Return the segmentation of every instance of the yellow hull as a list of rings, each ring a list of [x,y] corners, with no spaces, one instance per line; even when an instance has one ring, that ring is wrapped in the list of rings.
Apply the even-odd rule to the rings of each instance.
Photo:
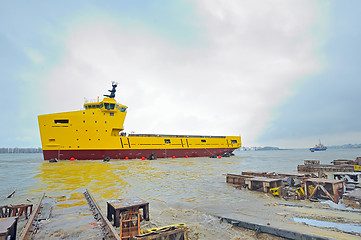
[[[85,110],[69,112],[39,115],[38,119],[42,145],[45,161],[52,158],[65,159],[102,159],[106,157],[114,159],[137,158],[147,157],[154,152],[158,158],[165,157],[197,157],[217,155],[227,152],[231,152],[235,149],[241,147],[241,137],[237,136],[201,136],[133,135],[125,136],[126,134],[122,132],[127,107],[118,103],[112,98],[104,98],[103,101],[84,104]]]

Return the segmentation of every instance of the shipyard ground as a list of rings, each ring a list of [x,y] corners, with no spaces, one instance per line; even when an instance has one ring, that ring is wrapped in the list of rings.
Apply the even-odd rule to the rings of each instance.
[[[327,222],[333,222],[347,224],[359,224],[359,221],[361,213],[356,211],[341,211],[331,207],[327,203],[311,202],[308,200],[299,201],[278,199],[268,194],[259,192],[252,192],[245,189],[236,191],[244,191],[252,195],[253,201],[240,201],[238,206],[231,208],[224,206],[214,209],[210,209],[208,213],[195,209],[167,208],[162,210],[150,208],[151,220],[142,224],[144,228],[152,228],[177,223],[183,222],[187,223],[189,231],[188,235],[190,239],[283,239],[267,234],[258,234],[253,231],[236,227],[226,223],[221,223],[215,215],[221,215],[224,217],[266,225],[312,235],[334,239],[358,239],[361,237],[355,233],[320,227],[315,227],[301,223],[295,223],[294,219],[312,219]],[[85,200],[81,199],[64,196],[60,196],[52,199],[51,211],[48,219],[41,221],[39,225],[39,230],[34,239],[98,239],[101,234],[99,229]],[[106,212],[106,199],[100,199],[99,204],[103,211]],[[24,226],[25,218],[21,217],[19,223],[18,232]],[[13,204],[17,202],[23,202],[24,199],[14,198],[7,201]],[[37,198],[32,198],[30,201],[36,204]]]
[[[14,172],[8,176],[7,185],[14,183],[20,179],[24,179],[15,187],[9,188],[5,195],[7,196],[16,190],[15,194],[10,198],[1,199],[1,205],[30,203],[36,204],[44,191],[49,198],[55,200],[49,218],[40,224],[38,238],[57,239],[96,239],[98,230],[96,226],[83,194],[86,188],[90,190],[104,212],[106,212],[106,201],[113,199],[136,196],[150,202],[150,222],[144,222],[143,228],[161,227],[172,224],[186,223],[189,230],[189,239],[196,240],[281,239],[267,234],[258,234],[254,231],[234,227],[230,224],[220,222],[218,216],[266,225],[333,239],[360,239],[359,233],[351,233],[355,228],[339,230],[322,226],[311,226],[309,220],[334,223],[340,225],[355,225],[359,227],[360,212],[354,212],[340,211],[331,207],[327,203],[313,202],[306,200],[297,201],[275,198],[271,194],[243,189],[236,189],[231,185],[225,182],[225,173],[239,173],[243,170],[262,170],[266,169],[276,171],[294,169],[297,164],[301,164],[306,157],[299,158],[301,152],[276,152],[273,157],[270,153],[253,153],[246,157],[234,157],[218,159],[205,158],[171,159],[159,159],[155,161],[111,161],[107,163],[100,161],[82,161],[50,163],[42,160],[26,159],[18,162],[10,161],[6,162]],[[21,232],[21,221],[26,221],[23,215],[17,229]],[[296,221],[304,219],[308,224]],[[301,160],[297,161],[291,161],[292,157]],[[291,204],[296,206],[287,206],[283,204]]]

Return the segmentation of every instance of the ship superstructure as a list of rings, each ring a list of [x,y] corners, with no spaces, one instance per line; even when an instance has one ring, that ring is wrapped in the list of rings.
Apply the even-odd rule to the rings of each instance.
[[[327,150],[327,147],[322,144],[320,140],[319,139],[319,144],[316,144],[315,147],[308,149],[312,152],[317,151],[323,151]]]
[[[102,159],[106,158],[115,159],[125,159],[146,158],[153,154],[158,158],[181,157],[203,157],[223,154],[232,151],[241,146],[241,137],[237,136],[201,136],[179,135],[137,134],[133,134],[125,135],[123,125],[127,111],[127,107],[115,101],[115,95],[117,83],[112,82],[113,89],[109,90],[110,94],[105,96],[102,101],[84,102],[84,110],[40,115],[38,117],[39,126],[42,144],[44,159],[47,160],[54,158],[61,159],[69,159],[73,158],[81,160]]]

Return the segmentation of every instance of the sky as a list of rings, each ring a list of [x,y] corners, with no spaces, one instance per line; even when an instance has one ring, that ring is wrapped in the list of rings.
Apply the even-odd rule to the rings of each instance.
[[[311,147],[320,140],[326,145],[361,143],[360,79],[361,73],[361,14],[361,2],[357,0],[332,0],[328,1],[314,0],[255,0],[232,1],[210,0],[176,1],[157,0],[153,1],[39,1],[0,1],[0,72],[1,90],[0,147],[41,147],[37,115],[83,109],[84,99],[95,99],[107,93],[112,81],[119,82],[115,100],[129,107],[124,126],[126,132],[168,134],[221,135],[241,135],[244,146],[276,146],[284,148]]]

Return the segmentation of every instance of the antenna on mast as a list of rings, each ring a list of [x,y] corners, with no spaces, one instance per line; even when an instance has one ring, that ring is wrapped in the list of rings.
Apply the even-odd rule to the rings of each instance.
[[[103,96],[111,98],[115,98],[116,86],[117,88],[118,82],[112,81],[112,90],[108,90],[110,93],[110,95],[103,95]]]

